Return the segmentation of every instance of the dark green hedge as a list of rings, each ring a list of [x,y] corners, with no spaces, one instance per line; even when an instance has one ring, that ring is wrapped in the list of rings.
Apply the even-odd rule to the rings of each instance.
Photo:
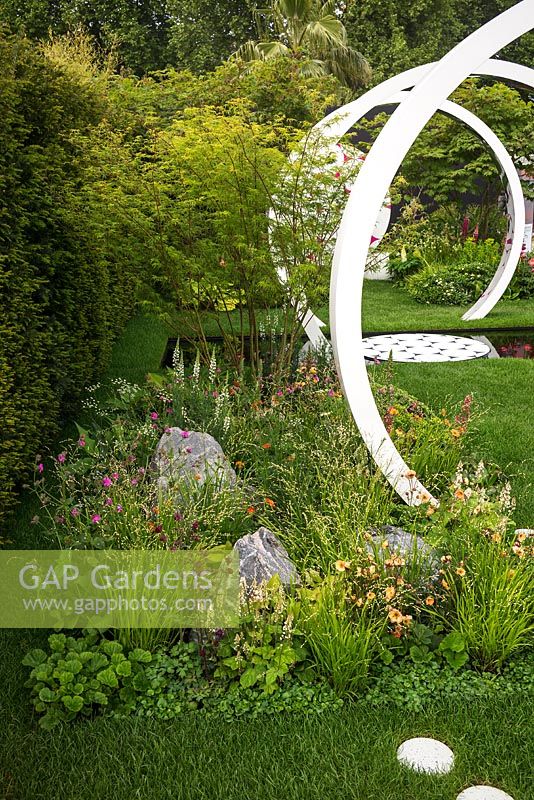
[[[0,520],[12,503],[17,485],[33,471],[35,455],[57,429],[61,416],[76,404],[85,386],[98,376],[107,363],[113,341],[132,312],[140,265],[127,238],[131,236],[112,176],[108,174],[115,155],[107,153],[106,100],[98,81],[82,80],[74,72],[54,64],[29,42],[0,33]]]

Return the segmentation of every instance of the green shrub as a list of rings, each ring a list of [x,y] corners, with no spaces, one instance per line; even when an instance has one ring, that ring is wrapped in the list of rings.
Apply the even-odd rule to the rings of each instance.
[[[481,262],[466,264],[458,264],[451,266],[443,266],[429,265],[407,279],[406,284],[408,293],[418,302],[428,304],[459,305],[465,305],[475,301],[482,293],[494,274],[494,267]]]
[[[139,272],[144,268],[132,225],[139,218],[124,179],[126,164],[131,169],[125,149],[120,149],[120,135],[113,132],[106,120],[106,97],[98,77],[56,62],[23,39],[2,37],[0,30],[0,330],[0,413],[3,423],[0,435],[0,518],[12,501],[14,486],[31,471],[35,455],[56,429],[61,414],[76,403],[85,385],[96,377],[108,361],[113,340],[131,314]]]

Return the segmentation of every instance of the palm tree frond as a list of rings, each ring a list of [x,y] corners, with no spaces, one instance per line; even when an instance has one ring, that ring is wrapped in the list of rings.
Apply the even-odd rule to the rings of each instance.
[[[267,60],[282,56],[289,55],[291,51],[286,45],[279,41],[272,41],[268,42],[259,42],[256,44],[256,48],[259,53],[262,60]]]
[[[273,0],[272,4],[277,13],[288,19],[304,21],[308,19],[310,15],[312,4],[311,0]]]
[[[259,60],[262,58],[258,48],[258,43],[251,40],[249,40],[239,47],[230,57],[231,60],[238,60],[247,62],[252,61]]]
[[[346,31],[340,20],[333,16],[326,16],[319,19],[311,21],[306,27],[305,34],[305,39],[309,42],[312,47],[323,48],[341,47],[345,45],[346,39]]]
[[[306,59],[299,62],[299,71],[303,77],[311,77],[315,78],[324,76],[327,72],[324,61],[317,59]]]
[[[330,49],[325,55],[325,66],[327,71],[337,77],[340,82],[351,88],[356,88],[360,86],[365,85],[369,82],[371,75],[371,68],[368,62],[361,53],[347,46],[344,46]]]

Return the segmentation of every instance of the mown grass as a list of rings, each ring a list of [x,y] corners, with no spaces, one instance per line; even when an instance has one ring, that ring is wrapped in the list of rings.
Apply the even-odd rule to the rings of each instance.
[[[519,698],[505,705],[454,706],[437,708],[423,714],[411,714],[398,710],[376,711],[357,705],[319,717],[292,716],[228,723],[217,720],[187,717],[169,722],[134,720],[117,721],[101,719],[56,730],[52,734],[11,727],[3,752],[1,767],[5,800],[60,797],[64,800],[132,800],[244,800],[363,800],[453,800],[465,786],[486,783],[504,789],[516,800],[530,800],[534,795],[530,771],[534,756],[534,739],[530,734],[534,720],[533,709]],[[427,735],[443,740],[454,750],[456,761],[453,771],[447,776],[424,776],[402,767],[396,761],[396,747],[407,738]]]
[[[467,393],[471,393],[481,414],[476,423],[477,435],[473,440],[476,454],[485,461],[492,461],[505,471],[511,480],[513,491],[518,503],[514,519],[520,527],[534,527],[534,427],[531,422],[530,411],[534,381],[534,361],[514,359],[484,359],[457,363],[395,364],[393,368],[394,383],[438,410],[444,406],[461,401]]]
[[[363,331],[367,333],[378,332],[436,330],[468,330],[484,328],[534,327],[534,300],[511,301],[501,300],[488,316],[482,320],[464,322],[461,318],[467,307],[426,305],[417,303],[405,290],[389,281],[365,280],[364,287],[362,309],[362,321]],[[220,333],[213,314],[206,312],[204,316],[205,335],[216,336]],[[325,324],[324,332],[329,333],[329,312],[327,306],[312,309]],[[191,332],[185,323],[187,314],[178,314],[178,333],[183,336],[190,336]],[[276,318],[276,310],[258,312],[258,319]],[[226,331],[230,328],[224,315],[219,315],[219,320]],[[238,312],[232,312],[233,320],[238,329]]]

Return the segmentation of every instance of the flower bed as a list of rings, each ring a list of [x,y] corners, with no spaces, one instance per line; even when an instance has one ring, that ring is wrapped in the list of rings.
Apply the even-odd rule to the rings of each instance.
[[[177,352],[173,371],[151,376],[143,387],[116,382],[107,398],[93,386],[86,408],[91,419],[56,456],[37,460],[36,485],[43,506],[38,523],[64,547],[168,550],[172,552],[229,545],[263,525],[284,544],[300,577],[300,585],[284,586],[278,578],[243,592],[240,628],[226,631],[154,630],[87,631],[80,635],[55,634],[45,649],[26,655],[34,704],[45,726],[97,713],[170,718],[187,712],[216,713],[230,718],[289,710],[319,710],[360,699],[379,706],[383,698],[408,698],[413,708],[424,705],[431,685],[441,692],[479,692],[484,686],[532,688],[532,669],[513,667],[531,647],[534,627],[534,548],[526,534],[514,532],[510,489],[496,471],[470,461],[472,401],[468,396],[460,408],[436,413],[391,385],[387,365],[376,371],[383,381],[374,388],[385,420],[400,449],[442,501],[437,510],[423,496],[417,509],[404,507],[373,468],[356,433],[330,364],[306,361],[282,385],[220,370],[214,357],[205,369],[197,361],[188,375]],[[153,464],[157,442],[170,430],[180,429],[185,453],[195,431],[208,432],[219,441],[238,478],[221,486],[194,474],[190,481],[177,474],[163,493]]]

